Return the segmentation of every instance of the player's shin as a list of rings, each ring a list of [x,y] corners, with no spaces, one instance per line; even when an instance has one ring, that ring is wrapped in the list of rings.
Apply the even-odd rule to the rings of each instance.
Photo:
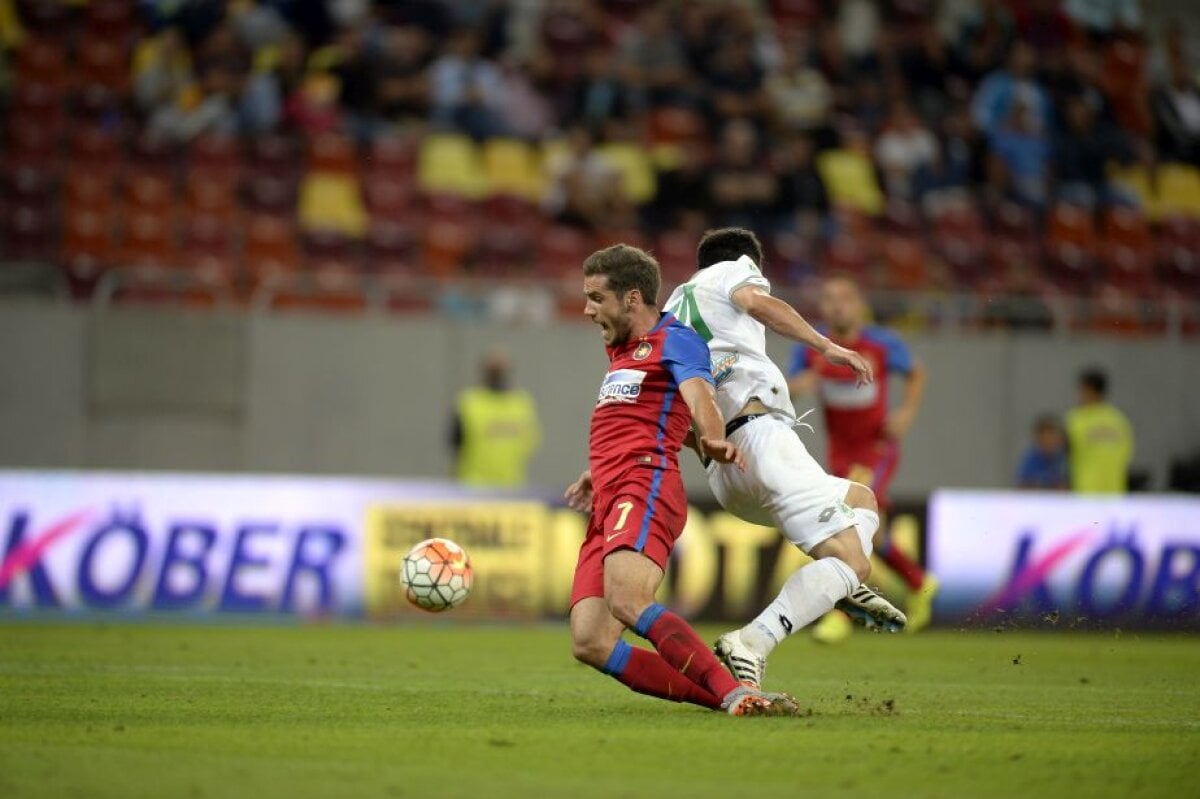
[[[758,617],[741,630],[740,636],[743,643],[761,657],[765,658],[781,640],[811,623],[833,609],[836,603],[850,594],[859,584],[858,576],[850,566],[838,558],[828,557],[806,564],[789,577],[779,594]]]
[[[618,680],[635,692],[676,702],[687,702],[714,710],[721,708],[721,699],[707,690],[694,683],[670,665],[658,654],[632,646],[623,640],[619,640],[601,671]]]
[[[664,661],[694,683],[722,700],[741,687],[735,678],[728,672],[691,627],[680,617],[659,604],[655,603],[644,609],[633,628],[638,635],[650,641]]]

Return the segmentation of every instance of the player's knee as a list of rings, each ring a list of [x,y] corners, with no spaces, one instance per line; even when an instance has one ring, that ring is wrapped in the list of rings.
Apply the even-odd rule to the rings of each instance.
[[[846,504],[853,508],[863,509],[878,512],[879,507],[877,499],[873,490],[867,486],[860,483],[852,483],[846,495],[845,500]]]
[[[615,594],[606,597],[611,614],[628,628],[633,628],[644,610],[653,602],[642,597],[623,594]]]
[[[572,645],[572,653],[575,659],[584,664],[599,669],[603,667],[612,651],[615,641],[609,641],[604,636],[585,634],[573,636]]]

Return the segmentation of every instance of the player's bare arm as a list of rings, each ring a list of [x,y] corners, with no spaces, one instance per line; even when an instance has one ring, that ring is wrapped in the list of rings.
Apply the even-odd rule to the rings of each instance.
[[[836,344],[818,331],[797,311],[788,303],[773,296],[757,285],[746,285],[733,292],[732,300],[740,308],[773,332],[811,347],[832,363],[849,366],[855,371],[860,385],[874,381],[873,369],[869,362],[856,352]]]
[[[695,432],[699,443],[699,448],[703,455],[720,463],[732,463],[744,469],[744,456],[736,446],[724,438],[724,421],[715,400],[715,389],[711,383],[702,378],[691,378],[680,384],[679,389],[693,416]]]
[[[914,362],[913,367],[905,382],[904,393],[901,403],[893,410],[889,414],[885,423],[885,431],[890,438],[897,440],[903,439],[914,422],[924,396],[927,379],[927,371],[923,364],[919,362]]]
[[[566,489],[564,496],[570,508],[579,512],[590,512],[594,493],[590,470],[585,470],[577,480]]]

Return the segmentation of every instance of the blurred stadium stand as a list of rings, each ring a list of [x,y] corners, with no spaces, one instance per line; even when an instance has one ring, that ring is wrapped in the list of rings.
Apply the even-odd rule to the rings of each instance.
[[[183,3],[0,0],[0,290],[100,302],[401,312],[447,306],[439,297],[496,278],[543,285],[573,315],[577,264],[592,248],[621,239],[653,249],[672,283],[690,272],[691,247],[705,225],[747,224],[768,243],[771,277],[792,297],[825,271],[848,270],[871,286],[881,313],[906,324],[1200,335],[1200,46],[1200,13],[1181,4],[886,0],[740,2],[639,0]]]

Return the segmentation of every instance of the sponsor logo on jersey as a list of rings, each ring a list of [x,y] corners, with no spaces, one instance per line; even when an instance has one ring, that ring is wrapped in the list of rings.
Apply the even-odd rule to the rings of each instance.
[[[653,349],[652,344],[647,341],[642,341],[637,347],[632,354],[633,360],[643,360],[650,356]]]
[[[613,403],[636,403],[641,393],[642,384],[646,375],[645,371],[630,369],[620,369],[609,372],[606,376],[599,391],[598,406]]]
[[[735,364],[739,361],[739,353],[718,353],[711,356],[711,362],[710,366],[712,375],[718,387],[732,375]]]

